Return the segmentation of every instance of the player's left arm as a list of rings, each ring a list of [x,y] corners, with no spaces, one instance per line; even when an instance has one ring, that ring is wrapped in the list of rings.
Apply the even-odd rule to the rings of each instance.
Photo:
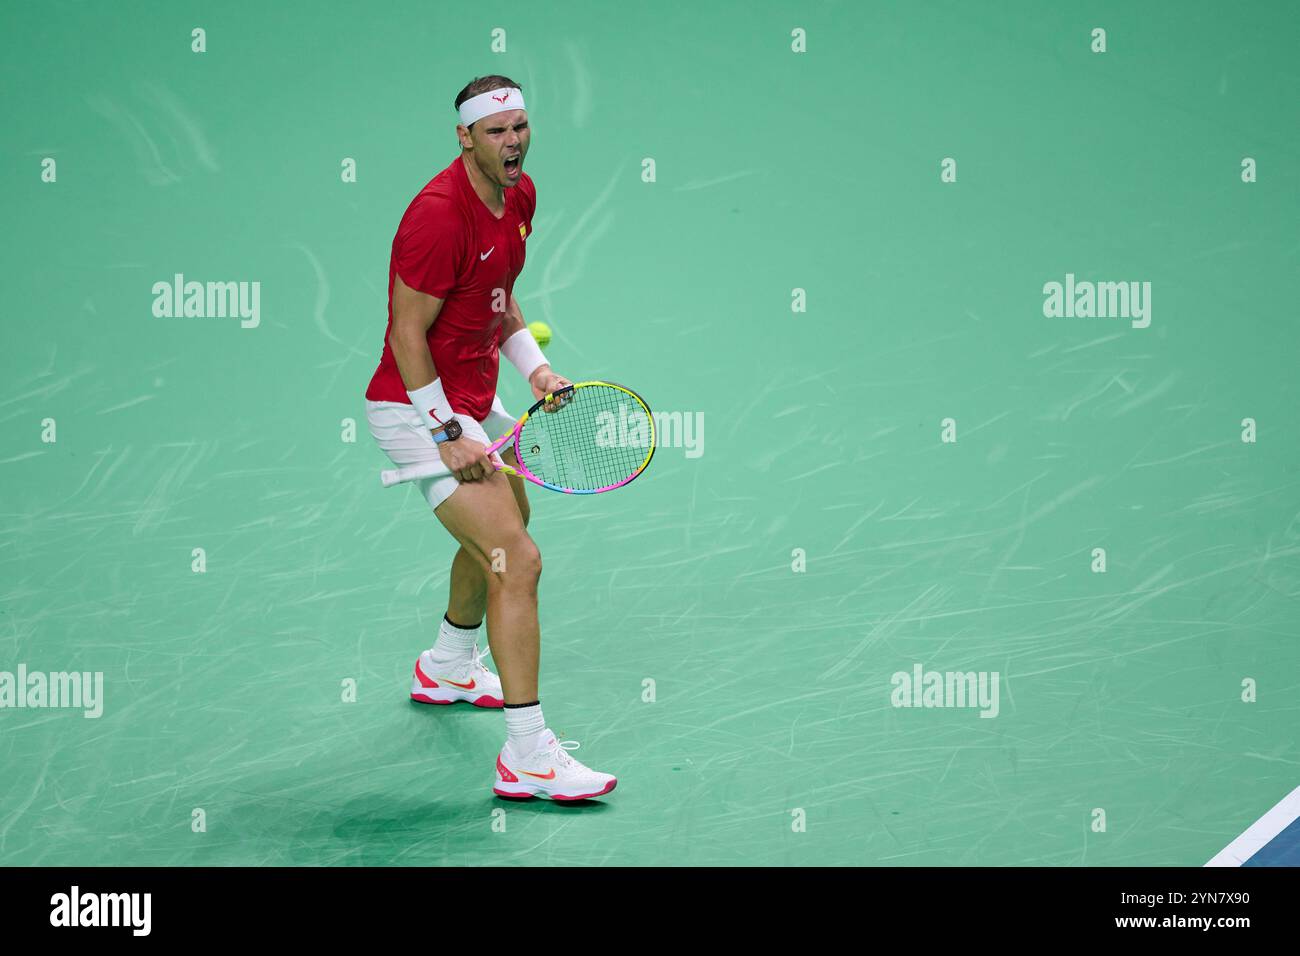
[[[573,384],[570,380],[554,372],[549,364],[542,357],[542,353],[527,328],[518,302],[512,293],[506,309],[502,327],[502,352],[527,378],[535,398],[539,399],[561,388]],[[537,366],[530,372],[524,371],[533,365]]]

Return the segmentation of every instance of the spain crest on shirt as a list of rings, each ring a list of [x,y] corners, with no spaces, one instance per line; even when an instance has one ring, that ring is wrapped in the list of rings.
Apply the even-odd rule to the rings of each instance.
[[[526,230],[525,223],[521,222],[518,227],[521,238],[526,240]]]

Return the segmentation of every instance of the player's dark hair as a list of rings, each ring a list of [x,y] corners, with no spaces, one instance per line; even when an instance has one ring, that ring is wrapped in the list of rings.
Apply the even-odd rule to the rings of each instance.
[[[518,88],[522,91],[522,86],[511,79],[502,75],[490,75],[474,79],[462,89],[455,99],[454,107],[458,110],[465,101],[477,95],[505,87],[513,87]]]

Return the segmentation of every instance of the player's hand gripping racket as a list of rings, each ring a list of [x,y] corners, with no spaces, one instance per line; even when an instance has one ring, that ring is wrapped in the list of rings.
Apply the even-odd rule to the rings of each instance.
[[[593,494],[612,490],[628,483],[644,471],[653,456],[656,441],[652,413],[638,394],[618,384],[591,380],[559,389],[534,404],[519,420],[512,430],[485,449],[489,456],[512,442],[519,468],[502,464],[498,469],[551,490],[569,494]],[[380,476],[385,487],[447,472],[439,460],[383,471]],[[549,402],[554,410],[545,410]]]

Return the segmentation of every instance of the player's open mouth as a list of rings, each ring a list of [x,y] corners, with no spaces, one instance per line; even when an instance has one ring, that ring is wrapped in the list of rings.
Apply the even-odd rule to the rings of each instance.
[[[515,156],[505,160],[504,163],[505,170],[512,175],[518,173],[520,166],[520,161],[521,157]]]

